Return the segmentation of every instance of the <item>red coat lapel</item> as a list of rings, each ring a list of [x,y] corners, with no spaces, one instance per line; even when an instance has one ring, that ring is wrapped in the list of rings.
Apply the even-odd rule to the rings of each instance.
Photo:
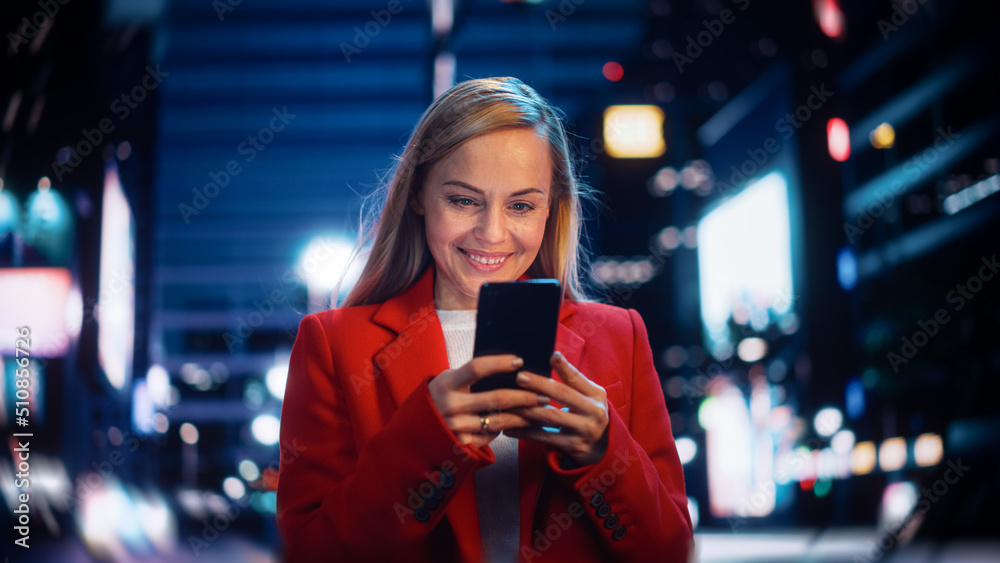
[[[406,291],[384,302],[373,315],[372,321],[395,333],[395,338],[372,356],[373,363],[381,372],[397,407],[403,403],[426,377],[438,374],[449,367],[443,333],[436,315],[433,296],[434,266],[427,268],[422,276]]]

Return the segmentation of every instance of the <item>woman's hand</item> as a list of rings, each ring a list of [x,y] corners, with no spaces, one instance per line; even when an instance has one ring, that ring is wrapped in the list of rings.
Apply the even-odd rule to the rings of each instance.
[[[548,403],[549,399],[532,391],[513,389],[500,389],[476,393],[470,392],[470,386],[477,381],[494,374],[508,372],[521,368],[524,360],[514,355],[506,354],[477,357],[459,368],[446,370],[430,381],[429,389],[432,400],[448,426],[461,443],[481,447],[487,445],[503,430],[526,426],[532,423],[518,414],[503,411],[527,407],[537,407]],[[488,432],[484,431],[480,417],[488,417]]]
[[[530,427],[515,428],[505,432],[509,437],[531,439],[553,446],[572,458],[578,465],[587,465],[599,461],[607,451],[609,418],[607,396],[605,389],[589,380],[564,358],[561,353],[555,352],[549,361],[560,376],[562,382],[544,376],[522,371],[518,376],[518,384],[524,389],[549,397],[565,406],[566,410],[543,406],[532,406],[516,410],[518,415],[533,422]],[[558,433],[545,430],[541,426],[560,428]]]

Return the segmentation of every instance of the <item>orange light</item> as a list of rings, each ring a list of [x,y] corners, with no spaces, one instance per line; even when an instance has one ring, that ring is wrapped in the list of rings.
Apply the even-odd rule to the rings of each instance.
[[[933,433],[927,433],[917,437],[914,446],[914,456],[916,464],[922,467],[931,466],[941,462],[943,455],[943,444],[940,436]]]
[[[828,144],[829,153],[833,159],[839,162],[845,162],[850,156],[851,149],[850,144],[850,136],[849,129],[845,121],[839,118],[834,118],[829,120],[827,124]]]
[[[903,468],[907,459],[907,449],[905,440],[900,437],[885,439],[879,448],[879,465],[883,472],[888,472],[898,470]]]
[[[869,441],[857,443],[854,447],[851,454],[851,471],[856,475],[864,475],[872,472],[875,468],[877,457],[875,444]]]
[[[664,154],[666,150],[664,138],[664,121],[665,115],[662,109],[654,105],[612,105],[604,111],[604,121],[603,136],[608,155],[615,158],[655,158]]]
[[[623,67],[617,62],[612,61],[604,64],[602,70],[603,76],[610,81],[615,82],[619,81],[623,78],[624,72]]]
[[[895,134],[894,128],[889,123],[882,123],[872,131],[869,137],[871,143],[874,148],[879,149],[891,148],[894,144]]]

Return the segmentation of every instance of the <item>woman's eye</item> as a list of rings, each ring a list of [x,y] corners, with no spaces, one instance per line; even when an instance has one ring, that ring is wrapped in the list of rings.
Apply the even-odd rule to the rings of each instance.
[[[475,204],[472,199],[466,198],[452,198],[451,203],[461,206],[466,206]]]
[[[512,204],[513,210],[520,212],[525,212],[530,211],[534,208],[528,204],[519,202]]]

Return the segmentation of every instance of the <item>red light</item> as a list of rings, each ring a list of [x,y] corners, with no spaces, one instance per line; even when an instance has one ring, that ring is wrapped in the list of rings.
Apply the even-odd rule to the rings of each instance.
[[[833,159],[839,162],[845,162],[850,156],[850,138],[849,129],[845,121],[837,117],[829,120],[827,124],[828,144],[828,149],[830,154]]]
[[[832,38],[839,38],[843,34],[845,21],[843,12],[838,4],[837,0],[813,0],[813,9],[814,15],[823,33]]]
[[[611,61],[603,65],[602,72],[604,77],[610,81],[616,82],[621,80],[624,74],[623,68],[619,63]]]

